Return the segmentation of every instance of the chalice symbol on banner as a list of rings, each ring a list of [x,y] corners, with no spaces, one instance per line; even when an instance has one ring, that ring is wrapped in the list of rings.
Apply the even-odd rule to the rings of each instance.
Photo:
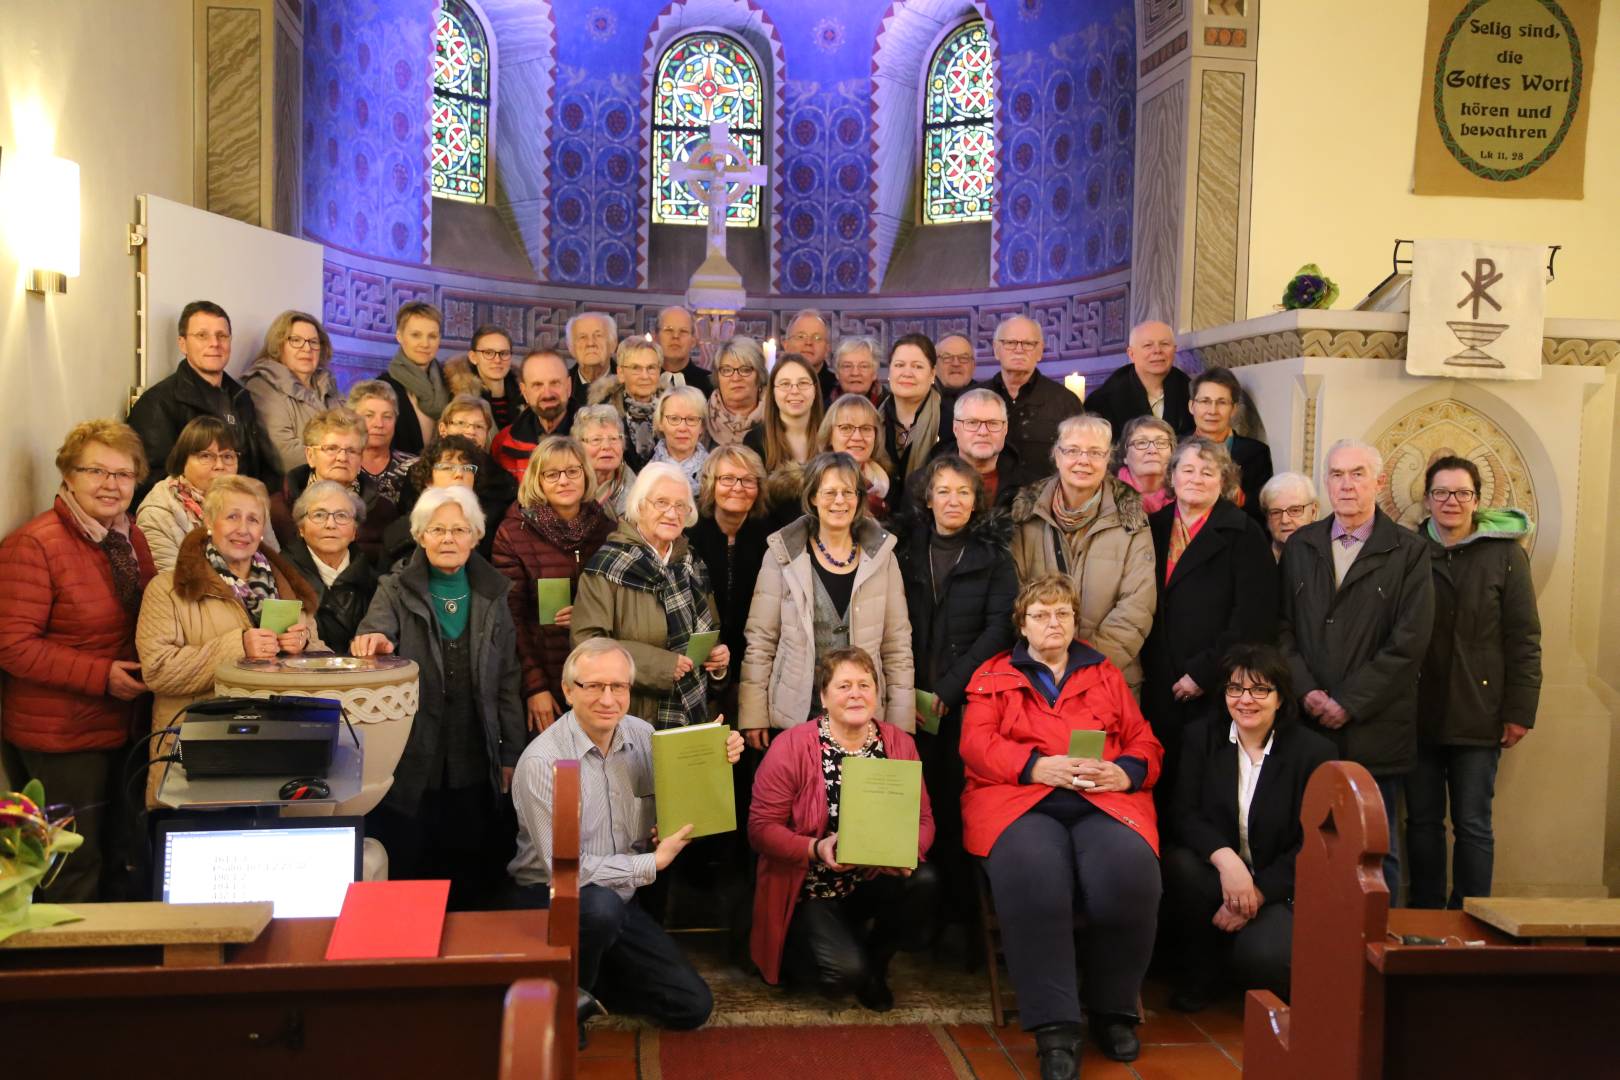
[[[1505,363],[1484,351],[1485,347],[1491,344],[1509,328],[1509,324],[1478,322],[1482,301],[1498,312],[1502,307],[1487,291],[1505,276],[1496,270],[1494,260],[1487,258],[1476,258],[1473,276],[1465,270],[1460,273],[1470,291],[1455,305],[1460,308],[1472,303],[1472,321],[1447,321],[1447,325],[1464,347],[1462,351],[1447,358],[1444,363],[1451,366],[1494,368],[1505,368]]]

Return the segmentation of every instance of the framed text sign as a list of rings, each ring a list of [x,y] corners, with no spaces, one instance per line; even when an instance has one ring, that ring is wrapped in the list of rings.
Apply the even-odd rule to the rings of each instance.
[[[1599,0],[1430,0],[1417,136],[1414,187],[1415,194],[1578,199],[1583,196],[1586,132],[1594,70]]]

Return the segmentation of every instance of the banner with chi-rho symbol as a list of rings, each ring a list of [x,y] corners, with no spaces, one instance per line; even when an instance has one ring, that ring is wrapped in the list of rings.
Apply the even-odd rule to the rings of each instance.
[[[1418,240],[1414,243],[1406,372],[1413,375],[1484,379],[1535,379],[1540,378],[1548,249],[1545,245],[1451,240]]]

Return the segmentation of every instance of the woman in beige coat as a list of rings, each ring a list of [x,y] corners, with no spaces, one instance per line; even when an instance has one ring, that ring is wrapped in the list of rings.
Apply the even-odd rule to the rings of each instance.
[[[876,662],[881,718],[907,732],[915,730],[914,667],[904,585],[895,554],[896,539],[870,518],[860,466],[847,453],[826,453],[813,458],[805,472],[804,517],[770,536],[748,618],[739,702],[739,725],[750,745],[763,751],[772,732],[800,724],[820,709],[814,675],[818,656],[840,646],[863,648]]]
[[[345,404],[331,370],[332,344],[324,328],[315,317],[299,311],[285,311],[274,320],[267,331],[263,350],[242,376],[242,383],[251,396],[261,424],[276,452],[279,472],[287,472],[306,464],[302,434],[305,425],[317,415]]]
[[[1153,542],[1140,496],[1126,484],[1108,475],[1111,424],[1098,416],[1078,416],[1061,422],[1053,452],[1057,475],[1020,491],[1011,508],[1014,527],[1011,549],[1020,582],[1026,584],[1046,574],[1063,573],[1073,581],[1081,597],[1075,636],[1105,655],[1124,674],[1132,692],[1139,695],[1144,675],[1138,658],[1153,621],[1157,598]]]
[[[310,629],[319,601],[297,571],[278,554],[261,545],[268,521],[268,494],[262,482],[239,475],[216,478],[203,502],[204,524],[182,541],[174,569],[155,577],[144,594],[136,630],[136,645],[144,681],[155,695],[152,723],[154,732],[175,724],[179,712],[193,702],[214,696],[214,670],[225,660],[266,659],[325,647]],[[259,611],[265,598],[301,600],[304,616],[280,635],[259,627]],[[172,738],[165,737],[153,751],[153,762],[173,751]],[[154,766],[149,777],[148,802],[153,805],[160,771]]]

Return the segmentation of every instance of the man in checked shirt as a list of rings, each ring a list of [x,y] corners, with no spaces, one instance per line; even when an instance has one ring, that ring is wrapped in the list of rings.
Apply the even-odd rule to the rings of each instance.
[[[583,643],[568,656],[561,675],[570,709],[526,747],[517,764],[512,789],[519,825],[516,855],[507,867],[517,887],[518,906],[545,907],[549,901],[552,830],[552,765],[557,760],[576,759],[580,762],[581,806],[579,1006],[580,1046],[585,1046],[585,1021],[603,1010],[598,997],[621,1011],[642,1014],[671,1029],[697,1028],[707,1020],[713,1005],[709,988],[672,939],[636,901],[637,890],[653,882],[688,844],[690,825],[665,838],[655,837],[650,723],[626,714],[635,665],[624,646],[603,637]],[[744,745],[740,735],[732,731],[726,746],[728,762],[736,764]]]

